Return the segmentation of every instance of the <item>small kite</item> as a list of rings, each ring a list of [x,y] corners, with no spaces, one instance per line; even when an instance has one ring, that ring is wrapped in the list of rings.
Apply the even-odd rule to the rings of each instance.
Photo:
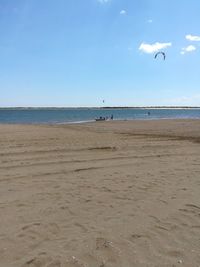
[[[165,60],[166,56],[164,52],[159,52],[155,54],[154,58],[156,59],[159,54],[163,55],[163,60]]]

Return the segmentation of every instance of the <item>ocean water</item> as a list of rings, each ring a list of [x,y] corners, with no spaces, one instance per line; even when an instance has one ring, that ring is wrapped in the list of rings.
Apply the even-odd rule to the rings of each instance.
[[[0,123],[9,123],[32,124],[37,124],[35,123],[44,124],[69,123],[75,123],[93,121],[100,116],[105,117],[109,117],[113,114],[114,120],[130,120],[143,119],[147,120],[158,119],[200,119],[200,109],[195,108],[185,109],[154,109],[132,108],[122,109],[118,108],[113,109],[111,108],[107,109],[83,108],[70,108],[54,109],[48,108],[50,109],[0,109]],[[150,112],[150,115],[147,114]]]

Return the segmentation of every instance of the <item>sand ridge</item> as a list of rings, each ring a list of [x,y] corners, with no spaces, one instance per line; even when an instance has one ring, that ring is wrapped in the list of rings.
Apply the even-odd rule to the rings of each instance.
[[[156,121],[110,122],[90,123],[78,125],[0,125],[0,266],[9,267],[109,267],[184,266],[200,266],[200,159],[200,124],[198,120],[158,120]]]

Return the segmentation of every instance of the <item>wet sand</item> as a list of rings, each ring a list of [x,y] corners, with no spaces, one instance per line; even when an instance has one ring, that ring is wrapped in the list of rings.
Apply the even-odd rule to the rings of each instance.
[[[148,121],[101,122],[76,125],[0,125],[0,266],[5,267],[140,267],[182,266],[200,267],[200,120],[154,120]]]

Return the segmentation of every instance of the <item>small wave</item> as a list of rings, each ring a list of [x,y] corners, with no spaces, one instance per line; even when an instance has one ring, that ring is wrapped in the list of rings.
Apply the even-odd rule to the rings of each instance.
[[[82,121],[73,121],[61,122],[55,123],[60,125],[67,124],[80,124],[84,123],[95,122],[95,120],[86,120]]]

